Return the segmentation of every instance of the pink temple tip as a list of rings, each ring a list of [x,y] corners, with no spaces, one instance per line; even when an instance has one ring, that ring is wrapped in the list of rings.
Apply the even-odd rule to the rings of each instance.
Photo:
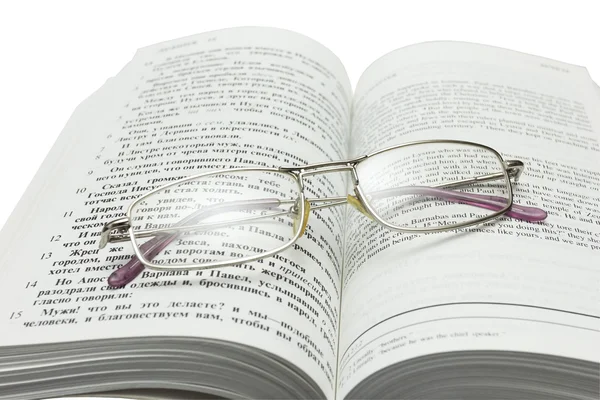
[[[120,287],[125,285],[129,283],[134,279],[144,270],[144,266],[137,257],[133,257],[130,261],[121,267],[116,270],[109,276],[108,280],[108,284],[112,287]]]
[[[537,222],[545,220],[548,216],[547,212],[539,208],[535,207],[530,207],[517,204],[513,203],[510,209],[506,213],[507,216],[518,219],[523,220],[530,222]]]
[[[131,260],[113,272],[108,279],[108,284],[112,287],[120,287],[129,283],[137,277],[145,268],[144,264],[140,261],[138,257],[134,256]],[[139,249],[141,253],[147,260],[151,260],[175,239],[176,235],[170,235],[166,236],[160,236],[150,240],[140,246]]]

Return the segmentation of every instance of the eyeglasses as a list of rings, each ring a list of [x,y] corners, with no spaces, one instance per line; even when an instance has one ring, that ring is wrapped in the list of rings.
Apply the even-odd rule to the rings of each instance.
[[[199,174],[176,180],[141,196],[128,207],[125,217],[109,222],[103,227],[100,238],[100,249],[108,243],[131,240],[135,256],[111,274],[108,280],[109,286],[120,287],[130,282],[146,268],[163,271],[212,269],[250,262],[275,255],[293,245],[305,233],[310,211],[345,204],[349,204],[374,221],[393,231],[417,233],[439,232],[463,228],[487,222],[502,215],[531,222],[544,220],[548,213],[538,208],[514,204],[511,178],[516,182],[523,172],[524,164],[517,160],[504,160],[496,150],[481,144],[454,140],[428,140],[397,145],[352,159],[299,166],[272,168],[235,168]],[[333,192],[334,186],[329,179],[321,179],[319,185],[306,187],[305,177],[344,171],[350,171],[353,195],[326,197]],[[307,198],[306,191],[316,196]]]

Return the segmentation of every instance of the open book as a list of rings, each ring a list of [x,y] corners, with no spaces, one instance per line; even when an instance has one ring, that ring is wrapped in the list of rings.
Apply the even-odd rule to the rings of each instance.
[[[0,235],[0,398],[34,398],[87,393],[142,395],[278,398],[541,398],[597,399],[599,395],[600,323],[600,95],[584,68],[525,54],[480,45],[450,42],[424,43],[397,50],[374,62],[362,75],[354,93],[341,62],[325,47],[297,33],[267,28],[236,28],[198,35],[142,48],[124,69],[78,107]],[[389,231],[347,205],[312,211],[304,234],[293,246],[273,257],[208,271],[143,271],[134,282],[114,289],[106,278],[134,255],[131,243],[110,243],[103,251],[97,247],[104,223],[123,216],[130,203],[143,194],[173,180],[206,171],[247,166],[280,167],[348,159],[401,143],[429,139],[455,139],[481,143],[497,149],[505,159],[521,159],[526,165],[520,181],[514,185],[514,203],[545,209],[549,217],[534,224],[504,216],[473,228],[421,235]],[[311,177],[310,197],[346,197],[350,183],[347,172]],[[250,244],[232,236],[223,245],[227,251]]]

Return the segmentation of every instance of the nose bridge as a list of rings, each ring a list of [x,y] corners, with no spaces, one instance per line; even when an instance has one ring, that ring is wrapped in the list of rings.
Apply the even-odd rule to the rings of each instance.
[[[344,164],[333,165],[333,163],[328,165],[322,166],[311,166],[311,168],[304,168],[299,172],[300,180],[304,177],[308,177],[318,175],[322,175],[332,173],[349,171],[351,176],[352,181],[355,187],[358,183],[358,177],[357,172],[355,168],[356,162],[351,160]]]
[[[337,165],[321,166],[309,168],[305,168],[301,170],[300,174],[303,176],[308,176],[319,175],[337,172],[350,171],[354,171],[354,166],[351,164],[345,164],[343,165]]]
[[[308,164],[303,166],[278,167],[280,171],[290,172],[294,171],[306,175],[313,175],[348,170],[352,170],[354,165],[367,157],[366,155],[351,159]]]
[[[306,177],[331,173],[349,171],[353,173],[351,173],[354,184],[358,183],[357,173],[355,167],[357,163],[368,156],[362,156],[352,159],[342,160],[311,164],[303,166],[287,167],[280,167],[280,170],[284,171],[295,172],[301,177]]]

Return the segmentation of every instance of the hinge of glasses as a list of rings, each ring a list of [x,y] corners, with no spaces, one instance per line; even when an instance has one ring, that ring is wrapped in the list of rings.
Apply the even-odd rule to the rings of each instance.
[[[514,180],[516,183],[519,179],[524,169],[524,164],[522,161],[518,160],[507,160],[505,161],[506,167],[506,169],[510,178],[514,178]]]
[[[123,217],[106,223],[102,229],[100,238],[99,247],[101,249],[105,247],[107,243],[126,241],[130,238],[127,232],[131,226],[128,217]]]

